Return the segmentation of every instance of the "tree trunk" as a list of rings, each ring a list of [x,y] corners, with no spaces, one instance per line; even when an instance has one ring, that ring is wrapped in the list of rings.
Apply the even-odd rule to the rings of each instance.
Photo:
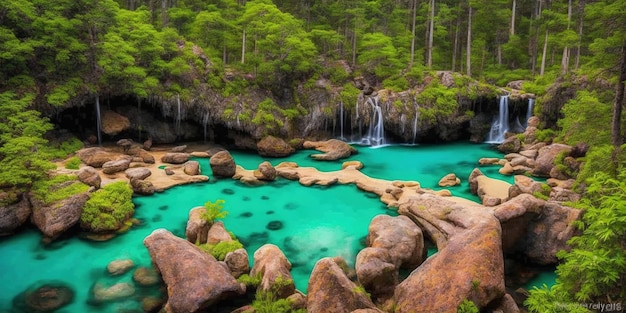
[[[512,7],[512,14],[510,30],[510,34],[511,36],[515,35],[515,27],[516,9],[516,0],[513,0]]]
[[[546,60],[547,56],[547,52],[549,33],[547,29],[546,30],[543,49],[542,55],[540,72],[540,76],[543,76],[545,71]]]
[[[246,46],[246,30],[244,26],[242,37],[242,45],[241,60],[241,64],[245,64],[245,60]]]
[[[456,66],[457,54],[459,50],[460,32],[460,24],[461,18],[459,17],[461,16],[457,17],[457,23],[455,33],[453,48],[452,55],[452,64],[451,69],[452,71],[456,71]]]
[[[626,43],[624,43],[622,47],[620,65],[619,79],[616,86],[616,94],[614,100],[613,107],[612,126],[611,137],[612,143],[617,150],[624,142],[624,137],[621,133],[621,119],[624,103],[624,98],[626,79]]]
[[[583,0],[579,0],[579,10],[578,15],[579,13],[578,30],[578,42],[576,51],[575,64],[575,70],[579,69],[581,50],[581,45],[583,34],[584,12],[585,1]]]
[[[472,10],[471,6],[469,6],[468,11],[468,26],[467,35],[466,56],[466,74],[471,77],[471,36]]]
[[[434,20],[435,2],[434,0],[430,0],[429,20],[428,35],[428,45],[427,64],[428,70],[432,68],[433,35],[434,31]]]
[[[568,72],[569,68],[570,50],[570,48],[566,45],[563,50],[563,53],[561,63],[561,74],[564,75]],[[568,0],[568,11],[567,30],[571,29],[570,28],[572,15],[572,0]]]
[[[411,34],[412,34],[411,41],[410,61],[409,68],[411,68],[412,67],[414,63],[415,51],[416,24],[416,22],[417,0],[413,0],[412,3],[412,13]]]

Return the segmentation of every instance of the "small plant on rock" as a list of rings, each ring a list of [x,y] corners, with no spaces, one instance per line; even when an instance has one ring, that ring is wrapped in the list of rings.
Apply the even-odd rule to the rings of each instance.
[[[228,211],[223,210],[225,200],[219,199],[214,202],[207,201],[204,205],[206,212],[201,215],[201,218],[205,220],[210,224],[213,224],[216,219],[220,219],[224,218],[228,215]]]

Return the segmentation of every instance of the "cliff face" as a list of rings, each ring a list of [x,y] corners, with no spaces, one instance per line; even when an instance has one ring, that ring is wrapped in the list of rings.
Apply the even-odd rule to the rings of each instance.
[[[100,117],[116,116],[101,119],[101,135],[104,140],[116,140],[122,138],[132,138],[139,141],[151,138],[156,143],[173,143],[178,141],[195,140],[213,141],[222,144],[254,149],[261,138],[271,135],[288,140],[298,138],[313,140],[338,138],[351,142],[361,142],[365,144],[434,142],[467,139],[477,142],[483,141],[493,120],[498,114],[498,96],[510,93],[511,89],[507,90],[477,82],[459,74],[450,72],[436,72],[423,78],[421,82],[411,89],[397,92],[387,89],[379,89],[362,76],[343,86],[336,86],[324,78],[308,84],[300,84],[292,90],[284,90],[280,94],[251,87],[240,93],[226,96],[224,91],[200,86],[194,95],[142,99],[132,96],[117,96],[101,100]],[[95,140],[98,128],[95,100],[82,106],[68,107],[51,119],[61,126],[71,130],[81,138]],[[509,106],[510,119],[525,122],[528,94],[512,93]],[[116,132],[104,132],[113,128]]]

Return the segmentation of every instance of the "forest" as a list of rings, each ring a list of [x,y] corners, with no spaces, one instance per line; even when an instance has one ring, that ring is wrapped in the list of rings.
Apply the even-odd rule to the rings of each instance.
[[[0,5],[0,171],[1,204],[12,203],[19,193],[30,189],[37,180],[46,179],[45,171],[52,168],[51,160],[67,156],[81,147],[80,140],[60,141],[47,135],[55,126],[49,121],[62,110],[109,97],[125,96],[148,102],[178,97],[190,102],[216,94],[222,97],[235,97],[254,89],[267,90],[281,102],[297,102],[297,91],[323,77],[349,92],[355,77],[366,77],[380,89],[406,90],[417,84],[427,72],[456,71],[485,84],[504,86],[510,81],[524,80],[523,89],[536,95],[539,106],[565,95],[549,92],[555,86],[575,89],[557,113],[557,126],[544,129],[547,142],[586,143],[591,147],[577,181],[585,197],[573,205],[587,212],[578,226],[582,235],[571,240],[572,251],[561,253],[556,286],[533,290],[527,304],[532,312],[560,312],[559,303],[626,303],[626,119],[625,112],[626,52],[626,0],[318,0],[144,0],[4,0]]]

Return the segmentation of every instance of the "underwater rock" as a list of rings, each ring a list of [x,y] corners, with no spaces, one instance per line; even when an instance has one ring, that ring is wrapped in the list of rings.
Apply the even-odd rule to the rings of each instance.
[[[77,174],[78,180],[87,185],[92,186],[96,188],[100,188],[101,184],[101,178],[97,170],[90,166],[85,166],[80,169]]]
[[[32,209],[30,203],[25,195],[21,193],[16,195],[16,201],[7,205],[0,206],[0,236],[9,235],[13,233],[13,231],[22,225],[27,221],[31,214]],[[9,195],[9,193],[4,191],[0,193],[0,200],[6,200],[14,195]]]
[[[176,164],[182,164],[188,161],[190,157],[191,156],[187,153],[182,153],[170,152],[172,153],[167,153],[162,156],[161,158],[161,162],[165,163]]]
[[[134,286],[130,283],[117,283],[113,285],[109,286],[104,285],[100,283],[97,283],[93,286],[92,291],[93,297],[96,302],[105,302],[118,300],[129,297],[135,294],[135,290]]]
[[[133,281],[138,284],[142,286],[151,286],[157,284],[161,282],[161,277],[155,269],[151,267],[138,267],[133,273]]]
[[[237,282],[227,269],[212,256],[202,251],[193,244],[183,239],[177,237],[165,229],[157,229],[144,239],[144,245],[147,247],[154,265],[161,274],[164,281],[167,286],[168,300],[164,308],[167,312],[199,312],[204,311],[215,303],[232,296],[245,294],[245,285]]]
[[[261,282],[258,288],[264,291],[274,291],[277,298],[286,298],[295,292],[295,287],[292,276],[290,272],[291,268],[291,264],[281,250],[276,246],[272,244],[265,244],[258,249],[254,254],[253,268],[250,273],[250,277],[261,276]]]
[[[27,312],[52,312],[72,302],[75,292],[66,284],[62,282],[47,282],[43,283],[36,283],[14,299],[14,303],[16,306],[25,308]]]
[[[114,275],[119,275],[123,274],[127,272],[135,266],[134,262],[130,259],[122,259],[120,260],[115,260],[110,262],[107,266],[107,270],[109,274]]]
[[[281,229],[283,227],[283,223],[281,221],[273,220],[275,221],[270,221],[266,226],[267,229],[269,230],[273,230],[273,231]]]
[[[351,312],[360,309],[369,309],[373,312],[381,312],[369,298],[364,290],[358,288],[358,286],[348,278],[340,266],[331,258],[323,258],[316,262],[311,274],[307,291],[307,312],[312,313],[341,312]]]
[[[274,157],[285,157],[290,155],[294,153],[295,149],[282,139],[270,135],[263,138],[256,144],[257,150],[259,155],[263,156]]]
[[[239,215],[240,216],[246,218],[252,217],[253,215],[253,213],[251,212],[244,212]]]
[[[234,160],[231,154],[227,151],[221,151],[214,154],[209,160],[210,166],[213,172],[214,176],[219,177],[231,177],[235,174],[236,170],[236,165]]]

